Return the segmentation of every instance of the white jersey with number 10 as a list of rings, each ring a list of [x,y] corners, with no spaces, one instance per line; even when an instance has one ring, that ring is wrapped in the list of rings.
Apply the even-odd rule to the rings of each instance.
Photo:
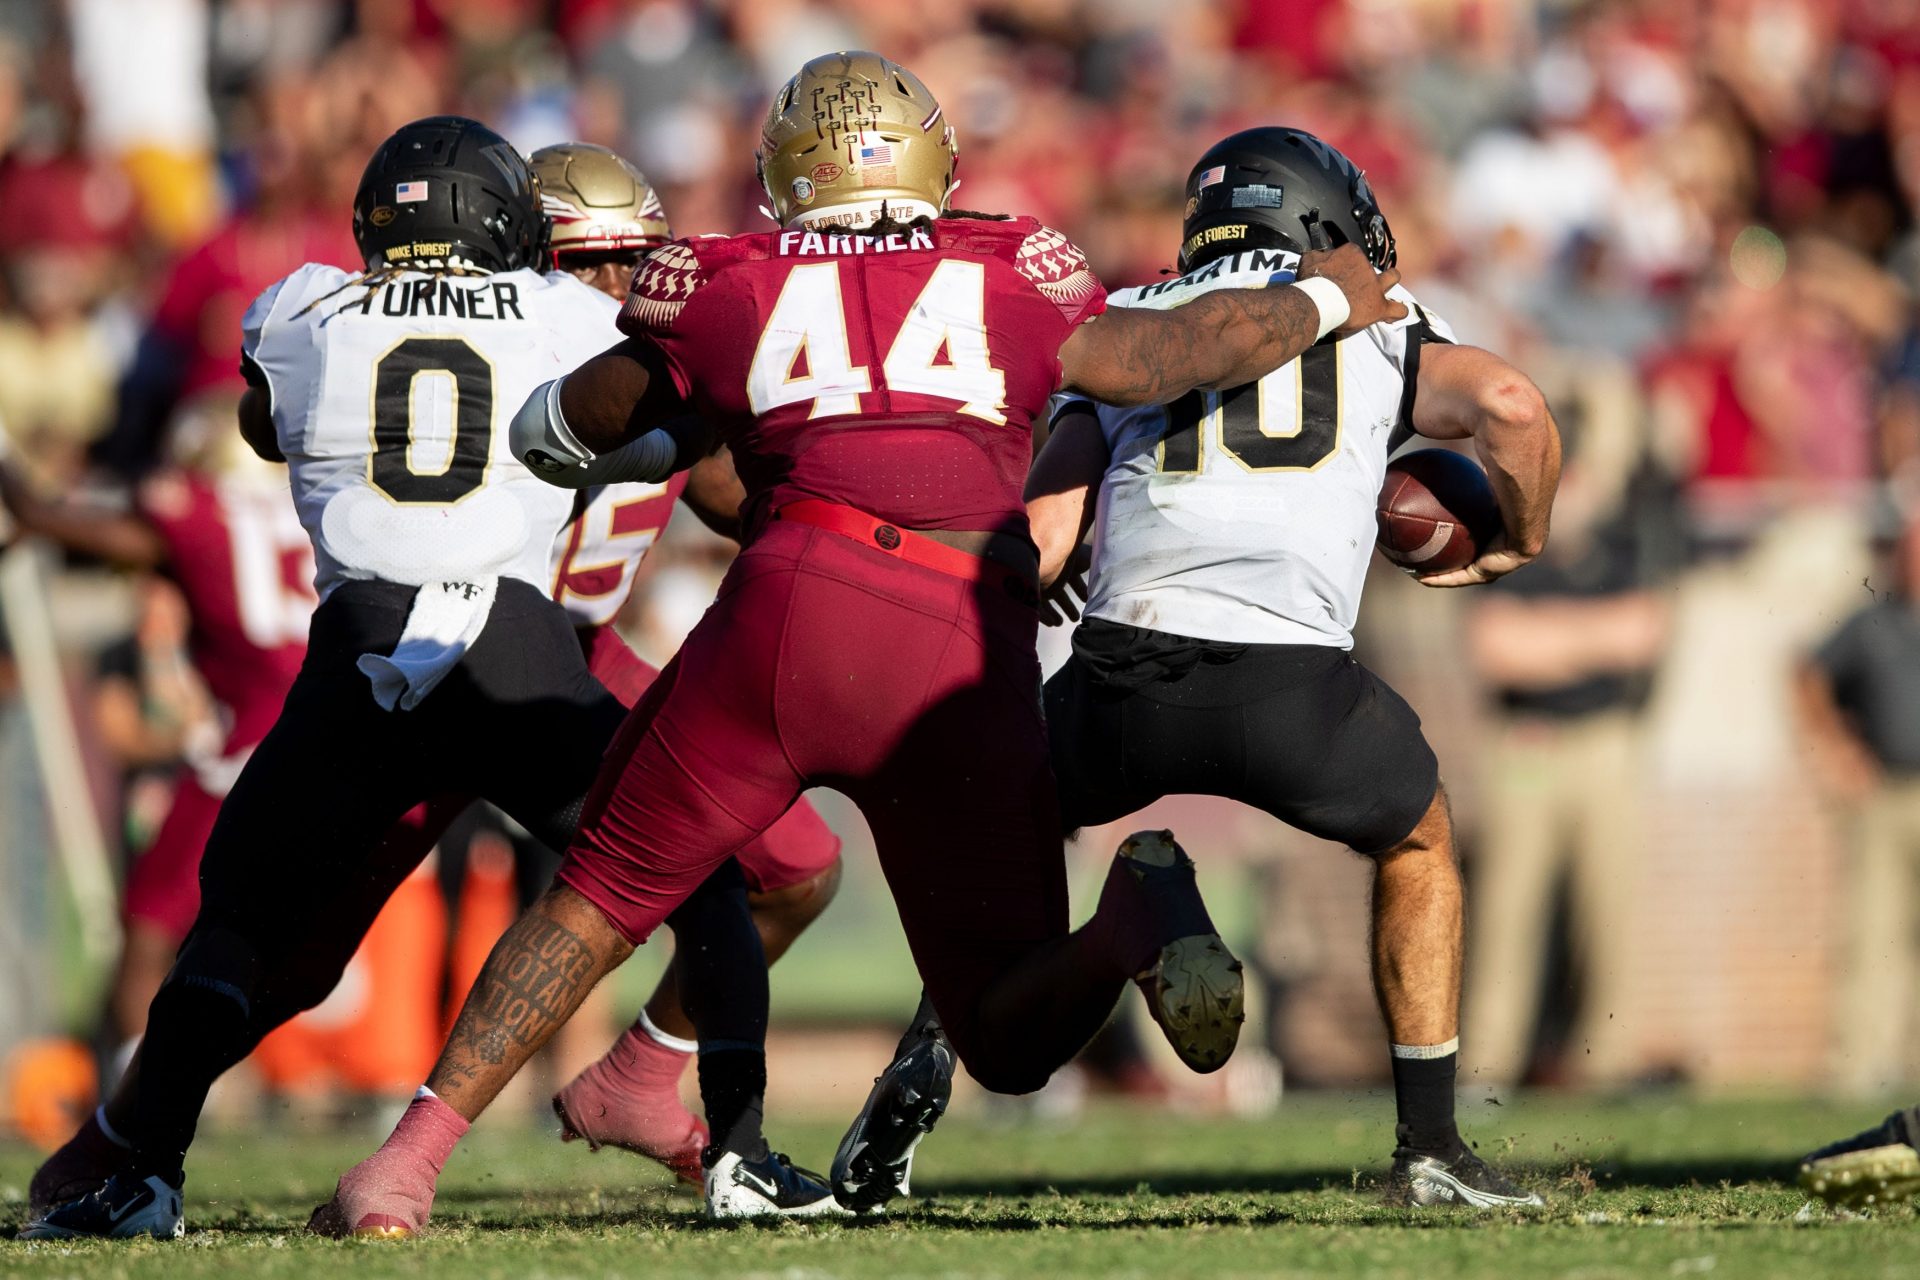
[[[279,445],[287,458],[295,502],[316,551],[317,589],[323,599],[341,580],[370,578],[410,585],[483,576],[513,576],[547,591],[551,548],[573,511],[573,493],[540,481],[513,456],[503,440],[511,414],[539,384],[564,374],[617,341],[614,301],[569,276],[522,270],[473,277],[402,272],[370,288],[339,268],[310,263],[261,294],[243,319],[243,355],[266,376]]]
[[[1392,295],[1410,307],[1407,319],[1319,345],[1254,384],[1221,392],[1194,392],[1169,405],[1134,409],[1096,408],[1111,458],[1097,501],[1089,616],[1163,632],[1229,642],[1349,647],[1375,533],[1375,510],[1393,431],[1410,409],[1420,343],[1451,340],[1450,332],[1397,287]],[[1268,287],[1292,281],[1297,255],[1275,251],[1248,251],[1214,261],[1176,280],[1114,293],[1109,305],[1168,309],[1218,287]]]

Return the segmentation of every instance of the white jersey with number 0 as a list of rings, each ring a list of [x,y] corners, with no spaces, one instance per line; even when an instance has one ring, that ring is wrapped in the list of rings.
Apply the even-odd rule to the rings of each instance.
[[[1168,406],[1096,409],[1112,457],[1098,496],[1088,616],[1163,632],[1235,643],[1306,644],[1348,648],[1376,531],[1375,513],[1391,437],[1413,400],[1406,392],[1421,341],[1451,341],[1451,334],[1397,287],[1392,295],[1410,306],[1407,319],[1318,346],[1250,386],[1223,392],[1195,392]],[[1249,250],[1208,264],[1181,278],[1112,294],[1111,306],[1170,308],[1216,288],[1276,286],[1293,280],[1296,254]]]
[[[265,375],[279,444],[287,459],[296,506],[315,547],[318,591],[323,598],[343,579],[375,579],[408,584],[507,575],[547,590],[550,549],[572,512],[573,492],[538,480],[509,451],[505,438],[511,415],[539,384],[564,374],[618,340],[613,300],[565,274],[519,270],[475,277],[404,272],[370,288],[339,268],[310,263],[262,293],[243,318],[243,353]]]

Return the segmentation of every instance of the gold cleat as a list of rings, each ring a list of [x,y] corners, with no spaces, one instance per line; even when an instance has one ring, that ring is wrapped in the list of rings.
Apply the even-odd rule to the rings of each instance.
[[[1800,1186],[1831,1204],[1857,1208],[1882,1205],[1910,1198],[1920,1191],[1920,1152],[1903,1142],[1859,1149],[1804,1161],[1797,1177]]]
[[[1149,1012],[1183,1062],[1196,1073],[1210,1073],[1222,1067],[1233,1054],[1245,1016],[1243,967],[1213,927],[1194,879],[1193,864],[1168,830],[1135,833],[1120,844],[1118,859],[1151,898],[1155,912],[1168,922],[1163,935],[1174,933],[1173,940],[1162,945],[1150,966],[1134,978],[1147,999]]]

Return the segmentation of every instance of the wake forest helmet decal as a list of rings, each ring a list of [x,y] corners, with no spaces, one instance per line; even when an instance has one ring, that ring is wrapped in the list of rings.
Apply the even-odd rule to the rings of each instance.
[[[839,52],[812,59],[776,93],[755,159],[774,219],[783,226],[832,224],[857,228],[878,220],[881,206],[897,221],[942,214],[956,183],[957,151],[954,131],[930,91],[910,70],[870,52]]]
[[[543,210],[549,221],[549,249],[552,266],[563,266],[570,255],[595,255],[649,250],[674,238],[655,188],[638,168],[608,148],[586,143],[567,143],[541,148],[530,157],[530,164],[540,182]]]
[[[546,235],[537,180],[525,159],[503,137],[475,120],[440,115],[408,123],[379,145],[363,173],[353,205],[353,234],[368,269],[402,266],[492,272],[539,265]]]
[[[1234,134],[1213,145],[1196,163],[1188,180],[1179,270],[1183,273],[1214,259],[1249,248],[1280,248],[1298,252],[1350,243],[1360,246],[1376,269],[1383,270],[1396,263],[1394,239],[1364,174],[1342,153],[1314,135],[1285,127],[1262,127]]]

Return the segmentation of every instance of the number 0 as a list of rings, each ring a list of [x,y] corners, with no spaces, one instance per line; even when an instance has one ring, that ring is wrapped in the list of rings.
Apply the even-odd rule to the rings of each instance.
[[[494,399],[493,368],[483,355],[461,338],[409,337],[388,350],[374,366],[372,421],[373,452],[369,462],[369,481],[397,504],[449,505],[467,497],[483,485],[491,448]],[[415,413],[416,390],[422,379],[438,377],[451,380],[453,397],[450,432],[445,442],[445,464],[437,469],[418,470],[414,454],[423,441]]]

